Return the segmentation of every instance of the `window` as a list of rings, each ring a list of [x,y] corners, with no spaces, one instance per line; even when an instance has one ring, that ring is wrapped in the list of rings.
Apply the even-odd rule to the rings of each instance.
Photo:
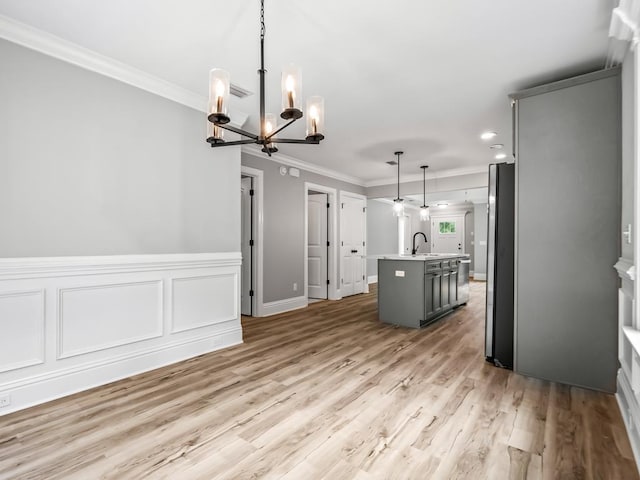
[[[455,234],[456,232],[456,222],[441,221],[440,223],[439,221],[439,233],[442,234]]]

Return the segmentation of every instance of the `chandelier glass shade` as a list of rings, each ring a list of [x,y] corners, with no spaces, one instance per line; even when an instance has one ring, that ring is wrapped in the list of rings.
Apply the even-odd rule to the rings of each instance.
[[[270,155],[278,151],[275,140],[279,143],[310,144],[319,144],[324,138],[324,101],[322,97],[314,96],[309,98],[306,103],[307,109],[306,137],[302,139],[279,138],[277,134],[304,116],[301,108],[303,104],[302,93],[301,70],[292,64],[283,70],[281,79],[282,109],[279,117],[286,122],[279,126],[275,115],[265,113],[265,81],[266,73],[264,59],[265,24],[264,19],[264,0],[261,0],[260,23],[260,55],[261,63],[258,71],[260,84],[259,101],[260,106],[259,121],[260,131],[256,134],[230,124],[229,104],[231,88],[230,74],[223,69],[211,69],[209,79],[208,121],[211,125],[207,132],[207,142],[213,147],[249,144],[262,145],[262,151]],[[247,138],[233,141],[224,141],[223,130],[228,130]]]

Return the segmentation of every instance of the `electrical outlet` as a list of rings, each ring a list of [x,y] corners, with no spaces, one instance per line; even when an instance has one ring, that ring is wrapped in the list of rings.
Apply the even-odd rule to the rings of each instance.
[[[293,283],[293,291],[297,291],[298,285],[297,283]]]
[[[9,394],[5,394],[7,395],[0,395],[0,408],[6,407],[10,406],[11,402],[11,398]]]

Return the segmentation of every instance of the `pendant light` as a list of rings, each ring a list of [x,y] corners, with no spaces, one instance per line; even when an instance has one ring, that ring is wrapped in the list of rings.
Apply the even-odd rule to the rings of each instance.
[[[428,165],[424,165],[420,167],[423,171],[423,204],[420,208],[420,220],[425,221],[429,220],[429,208],[426,204],[426,169],[430,167]]]
[[[403,200],[400,196],[400,156],[405,152],[401,151],[397,151],[393,153],[397,156],[397,197],[394,201],[393,209],[394,215],[399,217],[404,216],[404,205]]]
[[[264,43],[265,33],[264,10],[264,0],[261,0],[260,19],[260,41],[259,98],[259,133],[254,133],[229,125],[230,120],[228,107],[231,88],[229,72],[219,69],[210,70],[209,87],[208,120],[212,125],[208,130],[207,142],[213,147],[249,144],[255,144],[262,145],[262,151],[270,156],[278,150],[275,142],[280,143],[307,144],[319,144],[324,138],[324,101],[322,97],[314,96],[307,100],[306,138],[302,139],[281,138],[276,135],[297,120],[303,117],[301,90],[301,70],[293,65],[283,70],[281,83],[282,97],[282,111],[279,117],[286,122],[278,126],[275,115],[265,113],[265,78],[266,72],[264,60]],[[228,130],[248,138],[239,140],[225,142],[223,135],[223,130]]]

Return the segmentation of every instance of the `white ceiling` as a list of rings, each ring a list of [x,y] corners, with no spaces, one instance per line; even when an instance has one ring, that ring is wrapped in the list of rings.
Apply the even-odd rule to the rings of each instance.
[[[607,53],[607,31],[614,0],[450,0],[442,2],[407,0],[388,2],[329,0],[266,0],[267,111],[280,111],[280,69],[291,62],[303,67],[303,96],[322,94],[326,103],[326,138],[320,146],[279,145],[281,153],[359,178],[364,182],[395,178],[396,170],[384,162],[394,159],[393,151],[403,149],[402,174],[420,174],[419,164],[430,164],[430,177],[446,170],[480,167],[492,162],[494,153],[478,136],[485,129],[499,132],[495,141],[510,149],[510,115],[508,93],[554,79],[602,67]],[[0,0],[0,13],[140,69],[202,95],[207,95],[208,70],[216,66],[230,71],[233,83],[256,93],[258,88],[259,44],[259,0],[113,0],[100,2],[87,0]],[[248,128],[255,129],[257,94],[242,100],[234,99],[236,108],[250,114]],[[304,124],[291,126],[289,136],[303,136]]]

